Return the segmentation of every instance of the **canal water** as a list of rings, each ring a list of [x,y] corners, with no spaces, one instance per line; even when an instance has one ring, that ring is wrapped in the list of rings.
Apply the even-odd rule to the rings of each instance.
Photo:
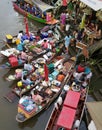
[[[46,124],[49,116],[51,112],[52,108],[52,106],[46,110],[47,111],[41,113],[37,116],[26,122],[27,123],[19,124],[20,123],[16,122],[15,117],[17,113],[17,101],[16,101],[13,103],[8,102],[4,97],[8,92],[10,92],[13,85],[13,82],[9,82],[5,80],[5,76],[6,76],[12,72],[8,69],[1,69],[0,67],[0,130],[35,130],[44,130]],[[15,11],[14,10],[12,6],[12,0],[3,0],[1,1],[0,2],[0,50],[5,46],[2,40],[5,39],[5,35],[7,34],[16,35],[20,30],[24,30],[25,32],[24,17],[19,14]],[[35,29],[39,28],[43,27],[43,25],[39,23],[30,21],[28,22],[29,26],[29,30],[32,31],[37,30]],[[4,61],[4,60],[1,56],[0,58],[0,63],[1,65]]]

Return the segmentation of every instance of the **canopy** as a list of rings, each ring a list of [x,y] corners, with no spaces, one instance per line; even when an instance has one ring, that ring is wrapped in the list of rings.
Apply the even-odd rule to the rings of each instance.
[[[43,12],[47,11],[47,10],[55,8],[55,7],[49,5],[45,3],[40,0],[32,0],[35,5]]]
[[[102,0],[80,0],[88,6],[92,8],[93,10],[98,11],[100,9],[102,9]]]
[[[32,0],[23,0],[26,2],[32,5],[33,4]]]
[[[97,130],[101,130],[102,128],[102,101],[98,101],[100,102],[87,102],[86,105],[88,109],[88,111],[91,117],[94,122],[97,129]]]

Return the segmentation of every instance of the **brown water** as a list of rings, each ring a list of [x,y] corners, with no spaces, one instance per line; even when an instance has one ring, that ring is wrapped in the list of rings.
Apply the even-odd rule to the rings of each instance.
[[[17,123],[15,119],[15,117],[17,113],[17,102],[13,103],[9,103],[4,97],[10,90],[11,92],[12,85],[13,87],[13,82],[9,82],[5,80],[5,77],[12,72],[8,69],[4,69],[6,70],[0,68],[0,130],[35,130],[44,130],[45,126],[51,111],[52,107],[46,110],[48,111],[43,112],[37,116],[26,122],[22,124]],[[23,16],[19,15],[18,13],[13,10],[12,4],[12,0],[1,0],[0,3],[0,48],[1,50],[4,45],[4,43],[2,43],[2,39],[4,39],[6,34],[9,34],[14,35],[18,33],[20,29],[21,30],[25,30],[24,21],[24,20]],[[29,30],[33,31],[40,27],[44,26],[43,25],[39,23],[30,21],[28,22],[29,26]],[[4,61],[0,56],[0,63],[1,65]]]

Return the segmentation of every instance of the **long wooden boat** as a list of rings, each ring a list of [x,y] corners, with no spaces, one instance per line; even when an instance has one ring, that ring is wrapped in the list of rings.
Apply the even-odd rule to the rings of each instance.
[[[36,100],[32,98],[30,99],[34,104],[34,106],[30,111],[24,108],[24,104],[23,104],[24,102],[21,103],[22,99],[26,96],[23,96],[20,100],[18,104],[18,114],[16,116],[16,120],[19,122],[23,122],[33,117],[50,105],[58,96],[61,92],[63,88],[66,81],[70,74],[69,72],[70,72],[75,62],[71,59],[67,60],[69,61],[63,62],[63,57],[62,59],[60,56],[61,59],[60,60],[56,59],[55,61],[55,58],[53,62],[54,64],[54,69],[51,63],[49,65],[49,67],[48,67],[50,71],[49,71],[48,78],[49,79],[47,83],[45,80],[45,79],[37,85],[35,87],[33,90],[33,91],[37,91],[40,93],[37,95],[41,96],[42,99],[43,97],[43,101],[39,104]],[[52,72],[49,72],[53,70],[51,69],[51,67],[52,68],[55,70]],[[60,79],[60,76],[64,78]],[[28,99],[29,101],[29,96]],[[61,64],[63,63],[63,65]]]
[[[61,129],[66,130],[64,129],[72,130],[76,130],[76,129],[78,130],[81,122],[82,120],[83,115],[85,107],[86,99],[87,99],[88,91],[89,86],[87,86],[87,88],[85,92],[84,93],[84,89],[79,89],[79,88],[77,89],[73,88],[73,83],[72,81],[73,77],[72,79],[73,75],[68,81],[69,81],[68,84],[67,92],[65,93],[64,94],[65,98],[63,100],[62,95],[63,93],[60,94],[59,99],[60,99],[61,97],[62,101],[58,102],[58,99],[56,102],[50,116],[46,126],[45,129],[46,130],[57,130]],[[83,97],[84,94],[84,99]]]
[[[27,17],[32,20],[45,24],[50,24],[50,25],[58,23],[59,21],[53,18],[49,21],[45,21],[47,20],[44,18],[40,18],[35,15],[32,14],[26,11],[20,7],[17,3],[18,2],[14,2],[13,0],[13,6],[15,10],[24,16]],[[43,6],[40,7],[46,6],[45,7],[45,11],[47,12],[46,9],[47,7],[49,9],[54,8],[48,5],[46,5],[46,4],[41,1],[36,1],[41,3],[38,4],[42,4],[43,3]],[[26,5],[27,3],[31,5],[29,6],[34,6],[29,3],[25,1]],[[36,4],[36,6],[37,6],[37,5]],[[42,10],[41,9],[41,11],[42,11]]]

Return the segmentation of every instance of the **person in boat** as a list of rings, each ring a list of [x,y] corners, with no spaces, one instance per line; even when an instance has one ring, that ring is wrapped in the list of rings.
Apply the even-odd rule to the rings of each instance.
[[[22,37],[24,33],[21,29],[21,32],[20,30],[17,36],[17,39],[21,40]]]
[[[85,35],[85,33],[84,28],[80,30],[79,29],[77,37],[77,41],[80,41],[78,42],[82,41]]]
[[[21,79],[23,84],[26,85],[30,85],[35,83],[31,80],[30,81],[30,77],[29,79],[25,74],[22,73],[22,75]]]
[[[24,50],[24,42],[21,41],[17,46],[17,50],[22,51]]]
[[[33,99],[35,103],[39,105],[42,104],[42,103],[44,100],[42,96],[40,96],[38,90],[34,90],[31,94],[32,95],[32,99]]]
[[[29,72],[33,72],[34,71],[34,67],[32,63],[32,65],[27,62],[24,64],[24,70],[27,70]]]
[[[92,76],[92,72],[90,68],[87,66],[86,65],[84,73],[86,74],[86,79],[88,82],[89,83]]]
[[[44,39],[41,45],[42,45],[43,49],[49,49],[48,46],[49,48],[49,43],[47,39]]]
[[[28,56],[23,50],[20,55],[20,58],[25,61],[27,60]]]

